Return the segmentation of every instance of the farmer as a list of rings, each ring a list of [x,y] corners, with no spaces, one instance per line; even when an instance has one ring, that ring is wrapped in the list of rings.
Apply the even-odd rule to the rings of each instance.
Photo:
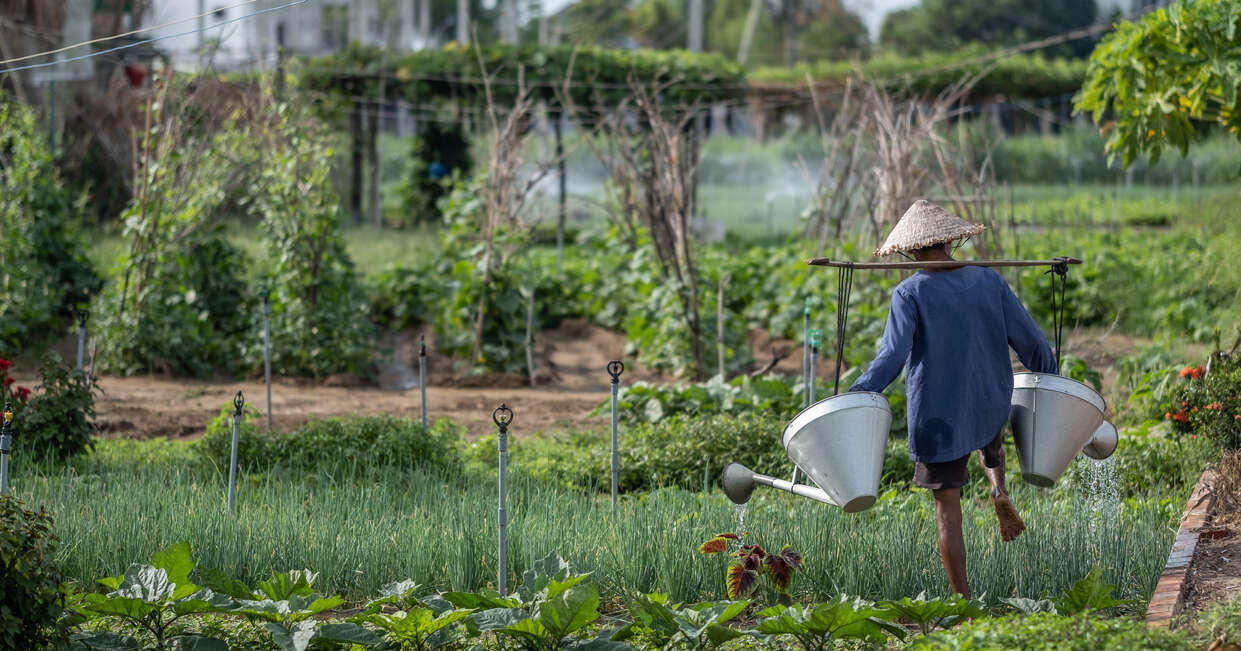
[[[920,271],[899,284],[891,296],[891,307],[877,356],[850,391],[883,391],[906,367],[907,415],[910,457],[916,462],[914,484],[931,490],[935,501],[940,556],[952,591],[969,598],[960,500],[962,487],[968,482],[967,460],[976,449],[991,485],[991,496],[1003,542],[1014,540],[1026,527],[1006,492],[1002,430],[1009,418],[1013,381],[1009,350],[1011,346],[1024,366],[1034,372],[1055,373],[1055,358],[1044,335],[1000,275],[990,268],[964,265]],[[906,212],[874,255],[910,254],[918,261],[952,261],[951,243],[980,233],[985,227],[967,222],[930,202],[918,200]]]

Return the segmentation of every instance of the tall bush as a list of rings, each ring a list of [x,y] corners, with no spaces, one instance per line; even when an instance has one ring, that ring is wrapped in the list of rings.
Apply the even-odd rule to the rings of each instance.
[[[0,349],[11,353],[47,336],[56,324],[70,315],[74,306],[86,302],[102,283],[82,253],[85,248],[76,216],[83,210],[83,197],[77,196],[66,187],[56,168],[54,159],[29,109],[0,95],[0,232],[4,236],[0,248]]]
[[[289,105],[278,105],[275,122],[261,133],[265,160],[249,199],[260,217],[270,266],[264,280],[269,289],[272,312],[272,368],[277,374],[320,376],[342,372],[360,372],[365,370],[376,332],[367,317],[368,303],[356,270],[341,237],[339,225],[340,201],[330,181],[331,149],[325,129]],[[258,337],[250,337],[246,354],[251,365],[256,369],[263,359]],[[259,332],[256,319],[251,332]]]
[[[210,125],[191,100],[189,90],[178,83],[160,81],[157,98],[148,105],[147,130],[142,134],[140,168],[133,199],[121,217],[130,246],[120,259],[120,271],[96,304],[101,345],[97,361],[104,370],[126,374],[154,371],[205,377],[237,370],[239,343],[247,324],[245,316],[249,302],[242,277],[246,265],[242,254],[225,240],[219,217],[229,208],[238,188],[247,185],[246,165],[233,157],[250,151],[238,116]]]
[[[58,590],[64,577],[53,561],[58,538],[52,533],[53,519],[43,508],[36,512],[27,510],[21,499],[11,494],[0,494],[0,649],[35,649],[47,642],[55,624],[63,609],[63,603]]]

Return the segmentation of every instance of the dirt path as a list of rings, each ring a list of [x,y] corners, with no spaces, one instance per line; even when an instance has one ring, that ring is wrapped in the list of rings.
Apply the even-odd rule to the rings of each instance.
[[[610,359],[624,358],[625,337],[581,320],[568,320],[556,329],[541,333],[536,348],[537,388],[530,388],[528,377],[510,374],[469,375],[454,366],[454,360],[436,355],[432,329],[385,334],[378,347],[377,376],[373,384],[352,376],[336,376],[317,381],[277,378],[272,389],[275,428],[289,431],[310,418],[383,413],[418,419],[420,412],[417,366],[419,337],[426,337],[428,353],[428,406],[430,419],[448,417],[468,427],[471,438],[492,432],[491,411],[503,401],[516,411],[515,435],[605,425],[604,417],[590,417],[590,412],[607,398],[609,380],[604,369]],[[180,378],[103,376],[98,383],[104,393],[97,402],[97,423],[104,434],[145,438],[157,436],[192,438],[200,435],[240,389],[250,403],[265,411],[264,387],[260,377],[244,381],[199,381]],[[1105,392],[1116,385],[1113,361],[1145,342],[1122,335],[1096,330],[1068,334],[1064,351],[1081,356],[1104,374]],[[774,370],[792,376],[800,373],[802,350],[794,341],[774,340],[758,329],[750,334],[756,369],[771,360],[773,349],[787,354]],[[643,380],[662,383],[670,380],[628,359],[623,384]],[[834,370],[827,352],[819,362],[820,382],[828,382]],[[72,341],[56,346],[67,359],[72,359]],[[18,374],[19,382],[31,387],[38,380]],[[18,369],[31,370],[35,364],[24,361]]]
[[[625,337],[580,320],[569,320],[554,330],[542,333],[536,352],[536,388],[530,388],[528,377],[509,374],[462,375],[453,365],[453,360],[435,355],[434,333],[430,330],[385,334],[380,342],[376,387],[352,376],[333,376],[317,382],[279,377],[273,380],[272,410],[275,429],[290,430],[309,419],[356,414],[385,414],[418,419],[421,407],[417,376],[419,337],[426,336],[428,355],[428,419],[450,418],[468,427],[471,438],[495,431],[491,411],[503,401],[515,411],[514,435],[605,424],[603,417],[590,417],[590,412],[608,397],[609,379],[604,369],[609,359],[623,358]],[[104,393],[96,403],[97,423],[104,434],[146,438],[158,436],[196,438],[230,401],[237,390],[243,391],[247,401],[266,413],[265,388],[261,378],[238,382],[199,381],[180,378],[102,376],[98,384]],[[622,378],[627,382],[641,380],[661,381],[661,375],[632,365]]]

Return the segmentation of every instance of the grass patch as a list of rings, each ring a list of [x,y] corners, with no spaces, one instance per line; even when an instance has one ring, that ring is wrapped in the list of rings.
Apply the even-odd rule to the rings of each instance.
[[[405,577],[440,588],[473,590],[495,582],[496,512],[494,474],[446,476],[401,469],[371,468],[350,477],[274,470],[240,477],[236,517],[225,512],[226,475],[192,462],[184,443],[103,441],[97,451],[67,470],[37,472],[16,466],[13,486],[30,504],[47,506],[56,516],[56,533],[64,542],[56,556],[66,575],[87,585],[179,540],[189,540],[202,565],[218,567],[249,583],[278,570],[306,567],[321,572],[322,588],[355,597],[375,593],[382,584]],[[697,545],[715,533],[741,529],[737,513],[717,491],[707,494],[668,489],[624,497],[619,516],[613,520],[606,494],[560,488],[522,475],[517,465],[509,489],[509,570],[515,577],[550,551],[557,551],[579,570],[592,572],[604,592],[618,596],[661,589],[686,602],[722,597],[724,566],[695,552]],[[1184,496],[1123,501],[1111,510],[1066,490],[1048,494],[1017,484],[1014,495],[1030,528],[1020,540],[1001,545],[990,506],[965,503],[965,529],[972,589],[990,600],[1016,595],[1035,598],[1059,594],[1097,564],[1122,597],[1144,599],[1152,590],[1174,534],[1170,526]],[[871,510],[855,515],[773,491],[758,491],[744,514],[744,529],[763,545],[792,544],[807,556],[806,569],[793,589],[802,598],[826,598],[842,592],[878,599],[947,590],[935,547],[935,527],[930,496],[893,491]]]

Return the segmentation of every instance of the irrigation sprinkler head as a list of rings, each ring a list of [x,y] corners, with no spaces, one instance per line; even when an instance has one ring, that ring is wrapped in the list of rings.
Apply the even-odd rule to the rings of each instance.
[[[1114,425],[1105,420],[1096,430],[1089,441],[1083,449],[1083,453],[1094,460],[1104,460],[1111,456],[1116,450],[1118,443],[1118,433]]]
[[[503,403],[493,412],[493,420],[502,432],[506,431],[513,419],[513,411]]]
[[[809,332],[809,342],[812,349],[819,350],[822,339],[822,330],[817,328],[812,328]]]
[[[425,335],[420,335],[420,339],[419,356],[425,359],[426,355]]]
[[[624,372],[625,366],[621,360],[612,360],[608,362],[606,369],[611,378],[611,382],[614,384],[618,383],[620,375]]]
[[[84,328],[88,319],[90,314],[89,310],[85,309],[78,309],[76,312],[78,323],[80,327]]]
[[[725,467],[721,476],[721,481],[724,492],[730,501],[738,505],[747,503],[756,485],[754,478],[755,473],[743,465],[732,461]]]
[[[804,300],[804,307],[803,314],[805,317],[809,317],[811,313],[810,298],[806,297]]]
[[[234,397],[233,404],[235,408],[235,415],[240,416],[242,413],[243,407],[245,403],[244,397],[242,391],[239,390]]]

